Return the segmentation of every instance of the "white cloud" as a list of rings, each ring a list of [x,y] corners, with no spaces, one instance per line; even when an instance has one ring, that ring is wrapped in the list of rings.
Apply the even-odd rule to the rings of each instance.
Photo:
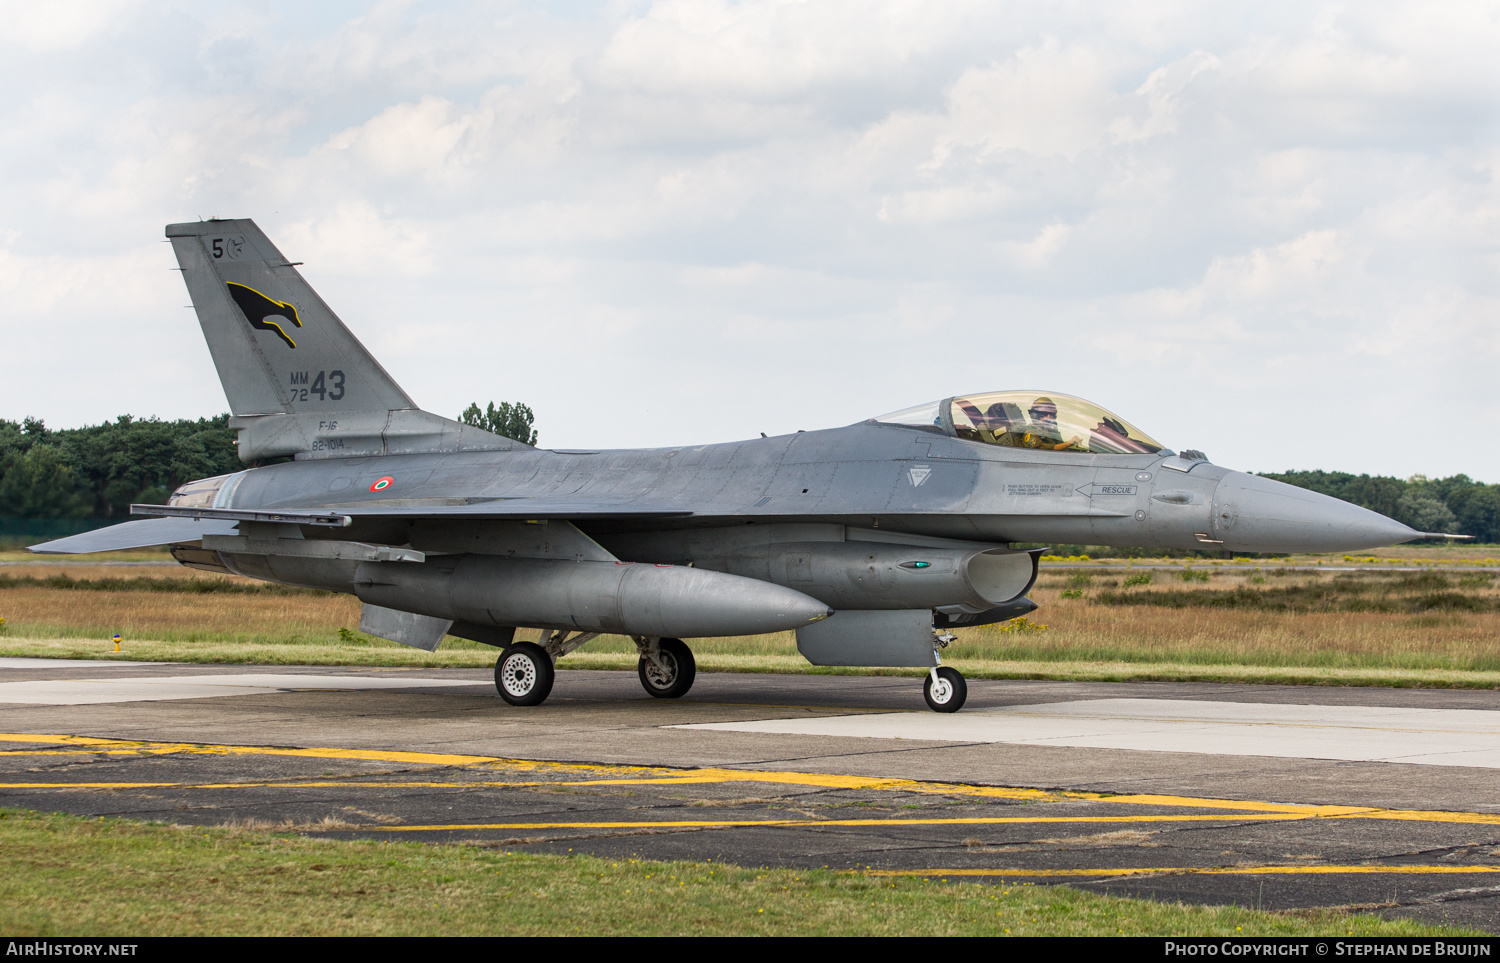
[[[1008,242],[1001,246],[1014,262],[1024,268],[1035,269],[1047,266],[1061,249],[1072,232],[1072,226],[1060,223],[1053,223],[1044,226],[1033,240],[1024,243]]]
[[[0,45],[17,45],[41,52],[52,52],[79,48],[93,41],[101,34],[110,32],[120,20],[133,14],[140,5],[139,0],[50,0],[46,3],[12,2],[4,6],[5,29],[0,34]]]
[[[732,2],[686,0],[567,11],[481,0],[469,4],[27,7],[5,39],[0,286],[37,372],[0,382],[0,418],[32,413],[65,425],[130,411],[195,416],[223,405],[159,228],[194,216],[254,216],[418,400],[451,415],[476,397],[532,403],[549,444],[664,444],[842,423],[956,391],[1027,383],[1094,397],[1173,444],[1203,446],[1227,465],[1500,475],[1500,456],[1480,446],[1412,448],[1339,426],[1377,421],[1385,438],[1420,437],[1424,424],[1388,396],[1451,398],[1454,437],[1486,438],[1498,409],[1490,387],[1500,356],[1500,206],[1497,202],[1500,13],[1488,5],[1093,5]],[[119,374],[140,330],[173,334],[156,355]],[[1284,428],[1287,399],[1321,413],[1315,430]]]
[[[342,204],[333,210],[321,211],[317,218],[300,220],[287,224],[281,233],[281,240],[272,239],[284,253],[325,265],[332,265],[338,273],[360,277],[422,277],[432,275],[437,255],[426,229],[409,221],[384,216],[369,202],[352,201]]]
[[[1178,130],[1189,87],[1200,74],[1219,69],[1221,63],[1216,56],[1197,50],[1192,55],[1152,71],[1132,97],[1124,99],[1125,110],[1117,112],[1107,127],[1113,140],[1122,143],[1144,140],[1156,136],[1173,133]]]
[[[1108,58],[1086,46],[1063,47],[1051,36],[1038,46],[1022,49],[999,65],[967,69],[948,92],[948,124],[935,143],[935,160],[942,164],[961,148],[969,148],[981,157],[1010,150],[1037,155],[1058,155],[1070,159],[1098,144],[1104,134],[1104,119],[1110,103]]]
[[[660,94],[709,94],[751,100],[804,99],[810,88],[870,79],[891,67],[946,46],[972,5],[867,4],[851,0],[821,3],[781,0],[735,3],[724,0],[659,0],[641,16],[626,19],[614,33],[598,58],[598,70],[610,83]]]

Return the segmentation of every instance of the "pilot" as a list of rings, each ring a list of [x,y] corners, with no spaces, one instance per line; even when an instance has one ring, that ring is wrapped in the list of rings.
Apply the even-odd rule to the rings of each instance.
[[[1081,436],[1075,435],[1066,441],[1062,440],[1058,424],[1058,410],[1056,405],[1050,398],[1041,397],[1036,399],[1028,410],[1031,421],[1021,436],[1021,446],[1035,449],[1064,450],[1077,448],[1082,440]]]

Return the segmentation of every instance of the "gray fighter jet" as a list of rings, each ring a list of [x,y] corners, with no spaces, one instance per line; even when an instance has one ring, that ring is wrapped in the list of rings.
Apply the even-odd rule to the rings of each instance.
[[[1200,451],[1172,452],[1127,421],[1087,401],[1052,391],[1000,391],[956,396],[842,427],[733,442],[640,450],[540,450],[419,409],[255,225],[247,219],[175,224],[166,228],[229,402],[240,460],[252,465],[279,455],[295,459],[182,485],[165,506],[132,505],[132,514],[154,516],[34,547],[40,553],[78,553],[165,544],[188,567],[352,594],[363,602],[362,632],[431,651],[448,635],[497,646],[496,683],[500,696],[515,706],[539,705],[553,686],[555,660],[601,634],[627,635],[639,646],[639,681],[652,696],[681,697],[693,684],[696,662],[682,639],[794,631],[800,653],[815,665],[926,667],[925,700],[936,711],[957,711],[966,699],[965,680],[939,659],[955,628],[996,623],[1028,613],[1041,550],[1013,550],[1012,542],[1052,542],[1262,552],[1358,550],[1410,540],[1424,534],[1349,503],[1211,464]],[[519,627],[541,630],[538,642],[514,640]]]

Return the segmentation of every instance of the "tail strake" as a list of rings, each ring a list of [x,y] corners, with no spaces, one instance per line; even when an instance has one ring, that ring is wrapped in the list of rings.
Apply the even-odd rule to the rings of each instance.
[[[174,223],[166,227],[231,409],[242,461],[289,454],[304,458],[411,452],[525,447],[508,439],[420,410],[250,219]]]

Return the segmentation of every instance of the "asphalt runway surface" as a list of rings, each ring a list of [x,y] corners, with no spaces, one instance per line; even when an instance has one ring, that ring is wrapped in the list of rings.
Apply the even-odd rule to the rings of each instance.
[[[929,712],[915,677],[704,674],[683,700],[654,700],[629,672],[562,671],[546,705],[520,710],[500,701],[485,670],[233,666],[0,659],[0,805],[191,824],[263,827],[334,837],[443,842],[619,857],[712,860],[751,866],[820,867],[1011,885],[1055,883],[1159,899],[1283,909],[1334,905],[1500,932],[1500,692],[1157,683],[1078,683],[971,680],[968,706],[953,716]]]

